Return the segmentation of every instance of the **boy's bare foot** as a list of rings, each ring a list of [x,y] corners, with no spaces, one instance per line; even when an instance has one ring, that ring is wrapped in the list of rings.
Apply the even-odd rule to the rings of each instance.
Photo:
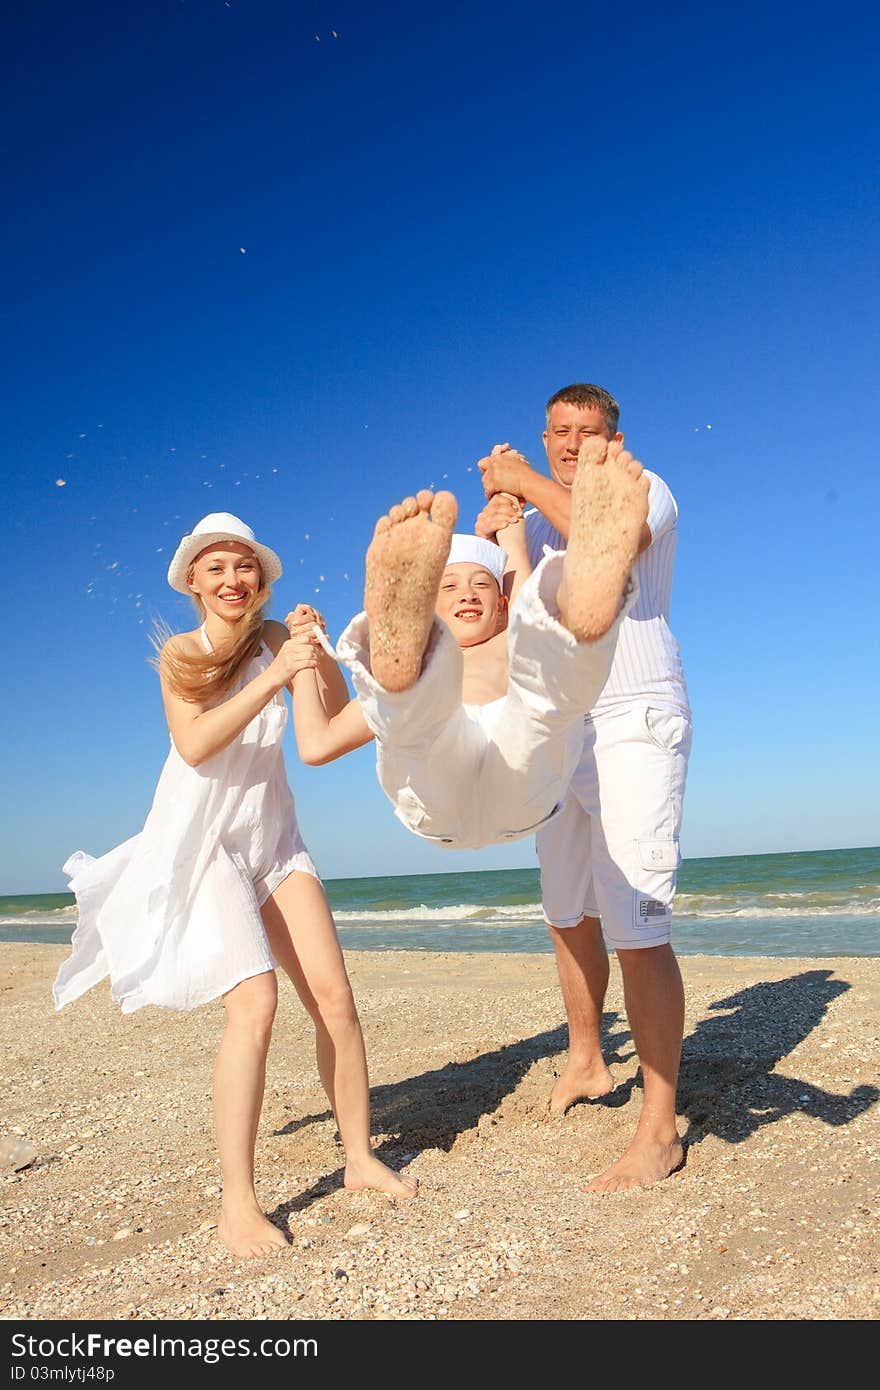
[[[348,1161],[345,1168],[344,1185],[349,1190],[373,1189],[401,1199],[410,1199],[418,1194],[418,1180],[404,1178],[379,1160],[373,1154],[364,1159]]]
[[[270,1255],[287,1246],[289,1242],[285,1234],[272,1224],[257,1206],[223,1206],[218,1224],[218,1237],[231,1253],[239,1258],[257,1258]]]
[[[621,1190],[649,1186],[668,1177],[684,1164],[684,1147],[677,1134],[672,1142],[664,1143],[654,1139],[642,1139],[636,1138],[619,1160],[606,1170],[592,1179],[584,1188],[585,1192],[605,1194]]]
[[[568,1061],[564,1067],[552,1090],[547,1106],[550,1116],[562,1117],[570,1107],[580,1100],[596,1100],[614,1091],[614,1082],[612,1074],[602,1058],[592,1066],[577,1066]]]
[[[637,555],[640,537],[648,512],[648,481],[639,462],[617,442],[589,438],[581,447],[572,492],[570,531],[558,597],[561,623],[581,642],[596,641],[606,633],[617,617],[629,573]]]
[[[378,520],[366,558],[365,606],[370,626],[370,658],[372,675],[387,691],[402,691],[413,685],[418,678],[435,611],[439,585],[446,562],[457,515],[457,503],[452,493],[423,491],[405,500]]]

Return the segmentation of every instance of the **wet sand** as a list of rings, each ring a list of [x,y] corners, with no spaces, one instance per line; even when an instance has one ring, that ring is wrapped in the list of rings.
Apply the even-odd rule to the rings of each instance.
[[[310,1024],[289,984],[283,980],[257,1152],[258,1192],[272,1218],[290,1234],[290,1247],[259,1262],[237,1262],[215,1240],[219,1177],[212,1130],[210,1079],[224,1014],[219,1003],[185,1016],[150,1009],[122,1018],[104,985],[56,1016],[50,982],[68,947],[0,945],[2,1068],[0,1135],[32,1143],[38,1157],[20,1172],[0,1168],[0,1316],[7,1319],[739,1319],[874,1319],[880,1307],[878,1041],[880,1030],[880,960],[683,957],[688,1015],[677,1109],[688,1155],[684,1169],[654,1188],[605,1196],[585,1195],[581,1183],[618,1157],[634,1128],[642,1092],[614,960],[604,1023],[606,1054],[618,1084],[607,1101],[575,1106],[561,1121],[544,1118],[544,1102],[565,1054],[566,1034],[552,956],[349,952],[347,957],[366,1035],[372,1086],[374,1143],[383,1159],[420,1178],[422,1194],[410,1204],[341,1188],[341,1149],[315,1070]]]

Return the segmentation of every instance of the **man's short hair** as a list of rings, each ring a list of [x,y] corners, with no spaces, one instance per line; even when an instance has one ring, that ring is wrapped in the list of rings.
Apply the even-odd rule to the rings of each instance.
[[[560,389],[547,401],[546,414],[548,421],[551,409],[557,403],[571,404],[580,408],[596,407],[601,411],[611,436],[617,432],[620,410],[619,404],[611,394],[597,385],[584,383],[576,383]]]

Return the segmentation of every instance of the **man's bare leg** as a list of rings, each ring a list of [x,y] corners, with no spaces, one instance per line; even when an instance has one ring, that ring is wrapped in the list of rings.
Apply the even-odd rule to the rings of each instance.
[[[572,491],[570,528],[558,597],[560,621],[580,642],[595,642],[607,632],[618,615],[625,586],[638,552],[639,541],[648,512],[648,481],[639,462],[617,442],[590,438],[581,446]]]
[[[569,1051],[564,1067],[551,1092],[548,1109],[552,1115],[561,1115],[579,1099],[596,1099],[612,1091],[615,1083],[601,1051],[601,1025],[604,1000],[609,978],[609,964],[599,919],[585,916],[577,926],[565,929],[549,928],[556,956],[557,967],[569,1031]]]
[[[366,558],[365,606],[370,626],[370,658],[372,675],[387,691],[398,692],[413,686],[420,674],[424,652],[434,618],[440,579],[445,567],[457,514],[457,503],[452,493],[423,491],[399,504],[378,520]]]
[[[620,1159],[586,1185],[587,1192],[605,1193],[627,1188],[648,1186],[669,1176],[683,1161],[683,1148],[676,1126],[676,1093],[684,1024],[684,991],[678,963],[670,944],[638,950],[618,950],[628,1019],[641,1066],[644,1090],[642,1108],[635,1135]]]

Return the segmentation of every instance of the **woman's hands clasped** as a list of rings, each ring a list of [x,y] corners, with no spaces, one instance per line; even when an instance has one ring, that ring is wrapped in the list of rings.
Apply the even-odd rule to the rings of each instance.
[[[289,685],[300,671],[317,668],[321,649],[315,628],[326,630],[323,617],[312,605],[300,603],[284,619],[290,636],[280,647],[273,664],[277,674],[283,678],[283,684]]]

